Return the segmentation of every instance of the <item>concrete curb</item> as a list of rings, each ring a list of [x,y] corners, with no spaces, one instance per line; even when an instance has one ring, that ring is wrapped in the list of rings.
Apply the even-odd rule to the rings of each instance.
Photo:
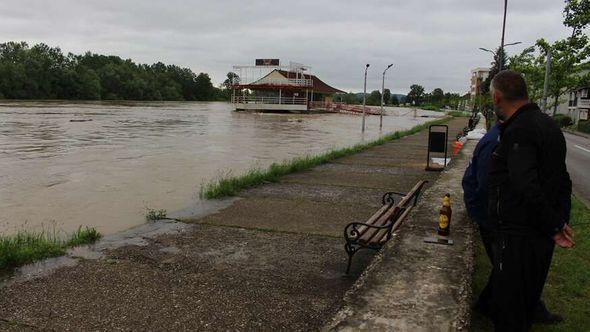
[[[590,134],[583,133],[575,130],[563,129],[562,130],[562,131],[576,136],[582,137],[588,139],[590,139]]]
[[[438,181],[426,192],[415,210],[389,243],[375,258],[371,264],[344,297],[344,304],[334,317],[324,326],[323,331],[388,331],[392,330],[411,331],[454,331],[465,330],[469,324],[472,293],[472,278],[474,266],[475,238],[475,228],[467,216],[462,200],[461,178],[468,163],[476,142],[472,141],[464,146],[461,153],[455,158],[451,167],[442,173]],[[453,199],[452,239],[456,242],[453,246],[447,246],[423,243],[423,237],[434,235],[438,213],[443,195],[448,192]]]

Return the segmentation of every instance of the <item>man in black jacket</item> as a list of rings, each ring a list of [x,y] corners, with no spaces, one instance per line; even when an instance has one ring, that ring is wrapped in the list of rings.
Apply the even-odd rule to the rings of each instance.
[[[571,202],[571,181],[565,165],[566,145],[562,132],[553,120],[541,112],[537,104],[529,103],[526,85],[521,74],[509,70],[498,73],[493,79],[490,88],[496,115],[505,122],[500,126],[500,142],[492,154],[489,176],[489,201],[488,210],[489,220],[497,229],[493,244],[494,266],[494,284],[492,288],[492,315],[496,331],[526,331],[530,329],[535,307],[540,298],[549,269],[555,244],[565,248],[573,247],[573,231],[568,225]]]

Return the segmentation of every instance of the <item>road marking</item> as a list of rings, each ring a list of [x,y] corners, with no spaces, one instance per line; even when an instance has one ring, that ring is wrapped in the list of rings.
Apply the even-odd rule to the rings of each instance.
[[[590,153],[590,150],[578,145],[574,145],[574,147],[578,148],[586,152]]]

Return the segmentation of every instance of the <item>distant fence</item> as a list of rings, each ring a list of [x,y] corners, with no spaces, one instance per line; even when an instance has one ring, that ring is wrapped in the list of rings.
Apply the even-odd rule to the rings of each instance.
[[[359,114],[363,113],[363,105],[353,105],[347,104],[340,102],[333,102],[315,101],[310,103],[310,109],[320,109],[325,111],[338,113]],[[379,115],[380,111],[374,109],[367,106],[365,108],[365,113],[369,115]]]
[[[267,97],[259,96],[235,96],[232,103],[245,104],[273,104],[296,105],[304,105],[308,102],[305,97],[285,97],[271,96]]]

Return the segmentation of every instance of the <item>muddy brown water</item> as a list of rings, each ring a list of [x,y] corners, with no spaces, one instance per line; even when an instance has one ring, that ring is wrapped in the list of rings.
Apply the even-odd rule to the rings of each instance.
[[[91,226],[108,235],[144,223],[146,209],[165,209],[170,212],[195,210],[202,206],[198,196],[200,185],[224,174],[239,174],[253,167],[266,167],[271,163],[376,139],[382,134],[409,128],[429,120],[419,115],[439,116],[440,113],[420,111],[415,119],[410,109],[389,109],[384,121],[383,133],[379,131],[379,116],[368,116],[365,135],[360,132],[361,117],[356,115],[332,114],[258,114],[233,112],[230,103],[171,102],[159,103],[78,103],[50,102],[1,102],[0,107],[0,228],[0,234],[9,234],[21,230],[44,230],[70,232],[81,226]]]

